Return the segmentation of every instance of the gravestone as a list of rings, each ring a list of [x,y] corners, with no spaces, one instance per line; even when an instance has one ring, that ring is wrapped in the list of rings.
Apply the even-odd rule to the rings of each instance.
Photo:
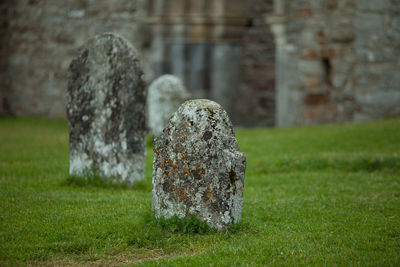
[[[159,77],[153,81],[149,87],[148,92],[147,100],[148,114],[148,126],[151,134],[155,136],[160,136],[160,135],[167,124],[170,117],[188,97],[188,94],[182,82],[178,77],[171,75],[167,74]]]
[[[191,214],[208,223],[211,227],[221,230],[225,229],[230,225],[239,221],[241,217],[246,160],[245,155],[239,150],[232,125],[224,109],[217,103],[207,100],[192,100],[184,103],[173,115],[160,137],[155,139],[154,148],[152,206],[156,217],[170,218],[175,215],[182,218]]]
[[[70,141],[69,146],[70,164],[69,175],[82,176],[90,174],[100,175],[109,182],[121,182],[131,185],[135,182],[144,178],[145,160],[145,112],[146,94],[144,82],[141,77],[142,71],[138,56],[134,49],[126,40],[119,36],[111,33],[98,34],[81,47],[69,66],[69,76],[67,100],[67,114],[69,125]]]

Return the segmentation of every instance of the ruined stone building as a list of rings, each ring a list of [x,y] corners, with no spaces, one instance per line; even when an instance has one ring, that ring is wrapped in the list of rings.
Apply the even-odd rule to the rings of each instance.
[[[115,32],[123,36],[133,44],[143,57],[146,82],[150,82],[162,74],[171,73],[182,79],[194,98],[208,98],[218,102],[226,109],[235,125],[260,126],[309,124],[365,120],[400,115],[400,2],[395,0],[174,0],[4,0],[0,2],[0,115],[65,117],[65,95],[68,66],[78,47],[91,37],[100,32]]]

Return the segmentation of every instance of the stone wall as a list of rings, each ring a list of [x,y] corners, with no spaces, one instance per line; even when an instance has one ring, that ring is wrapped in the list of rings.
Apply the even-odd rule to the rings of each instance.
[[[396,73],[399,73],[399,57],[393,55],[399,55],[399,10],[400,2],[396,0],[379,1],[365,0],[297,0],[293,1],[275,0],[274,7],[274,14],[267,16],[267,20],[271,25],[275,35],[277,63],[277,95],[276,99],[277,111],[277,125],[287,125],[310,124],[356,121],[383,117],[389,115],[399,115],[399,82]]]
[[[216,0],[212,1],[204,0],[150,0],[148,8],[149,12],[149,23],[152,35],[152,42],[148,55],[149,69],[148,73],[152,72],[153,77],[149,77],[150,80],[164,74],[173,74],[181,79],[190,92],[193,98],[207,98],[216,101],[222,105],[235,123],[241,123],[238,119],[238,104],[240,91],[241,77],[240,63],[242,50],[242,39],[246,21],[243,12],[243,0]]]
[[[272,25],[276,40],[277,50],[277,96],[276,100],[277,108],[277,125],[291,125],[334,122],[347,120],[351,118],[353,111],[354,101],[351,89],[353,81],[348,74],[353,70],[355,62],[353,47],[354,38],[353,21],[355,13],[355,1],[325,1],[298,0],[294,1],[275,1],[275,15],[267,18]]]
[[[241,70],[242,74],[241,91],[241,99],[242,103],[239,118],[243,126],[273,126],[275,123],[275,47],[274,38],[269,26],[265,23],[264,19],[265,13],[272,13],[273,4],[273,0],[246,0],[244,8],[244,15],[247,20],[243,38],[243,49],[241,59]]]
[[[272,0],[72,0],[59,1],[51,0],[5,0],[0,3],[0,89],[0,115],[55,117],[64,117],[65,95],[67,68],[77,48],[89,38],[101,32],[116,32],[128,39],[143,55],[146,81],[150,82],[155,78],[166,73],[171,73],[181,78],[192,93],[194,98],[209,98],[217,101],[226,108],[235,124],[247,126],[265,126],[274,124],[274,48],[272,35],[267,24],[263,20],[264,13],[272,11]]]
[[[152,43],[148,56],[149,68],[147,72],[149,81],[162,74],[170,73],[180,77],[194,98],[208,98],[218,102],[225,108],[235,124],[246,126],[266,126],[274,124],[274,50],[273,37],[268,25],[264,21],[264,14],[272,10],[272,0],[252,0],[248,1],[234,0],[149,0],[149,24],[152,31]]]
[[[116,32],[125,37],[139,49],[145,44],[146,37],[144,29],[145,0],[65,0],[61,1],[51,0],[6,0],[0,2],[0,114],[28,116],[57,117],[65,117],[65,95],[67,83],[67,68],[77,48],[89,38],[101,32]]]
[[[354,87],[355,99],[357,106],[354,115],[355,121],[375,119],[390,116],[396,116],[400,115],[400,1],[396,0],[382,0],[378,1],[368,0],[357,0],[357,10],[354,23],[356,40],[354,45],[355,49],[356,64],[354,74],[354,78],[356,82]]]
[[[150,81],[164,73],[172,73],[182,78],[194,97],[210,98],[222,104],[227,110],[235,124],[251,126],[311,124],[366,120],[400,115],[400,18],[400,1],[393,0],[273,0],[231,1],[227,0],[44,0],[2,0],[0,4],[0,115],[59,117],[65,116],[65,95],[67,68],[75,51],[84,41],[100,32],[114,31],[127,38],[144,56],[146,80]],[[263,22],[266,13],[269,25]],[[270,29],[270,25],[274,34],[275,44]]]

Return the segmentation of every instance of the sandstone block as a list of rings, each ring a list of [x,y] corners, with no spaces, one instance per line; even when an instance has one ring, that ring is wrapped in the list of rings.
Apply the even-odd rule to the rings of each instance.
[[[154,147],[152,207],[156,217],[162,217],[169,218],[175,215],[181,218],[191,214],[208,223],[211,227],[222,230],[230,225],[239,221],[241,217],[246,161],[245,155],[239,149],[231,123],[224,109],[217,103],[207,100],[192,100],[184,103],[173,115],[160,137],[155,140]]]
[[[69,76],[67,100],[67,114],[69,126],[70,141],[69,145],[70,165],[70,175],[84,176],[89,173],[93,172],[102,176],[113,182],[123,182],[130,185],[144,177],[145,159],[145,111],[146,95],[144,83],[141,78],[142,72],[138,56],[132,46],[124,39],[114,34],[107,33],[95,36],[80,48],[78,53],[73,59],[69,67]]]
[[[148,112],[148,126],[150,131],[152,135],[156,136],[160,136],[163,130],[167,124],[171,116],[188,97],[188,94],[182,82],[179,78],[172,75],[163,75],[153,81],[149,87],[148,92],[147,102]]]

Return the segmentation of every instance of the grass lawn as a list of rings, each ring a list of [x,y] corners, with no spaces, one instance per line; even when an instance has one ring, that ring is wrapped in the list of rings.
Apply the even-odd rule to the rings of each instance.
[[[0,119],[0,265],[219,265],[319,265],[400,266],[400,118],[361,124],[274,129],[258,129],[240,130],[236,132],[240,148],[247,155],[247,162],[242,221],[227,232],[202,231],[190,222],[183,226],[177,222],[158,223],[151,216],[151,198],[152,148],[148,144],[146,179],[132,189],[117,186],[107,187],[100,184],[80,184],[68,179],[68,138],[67,123],[63,120],[17,119]]]

